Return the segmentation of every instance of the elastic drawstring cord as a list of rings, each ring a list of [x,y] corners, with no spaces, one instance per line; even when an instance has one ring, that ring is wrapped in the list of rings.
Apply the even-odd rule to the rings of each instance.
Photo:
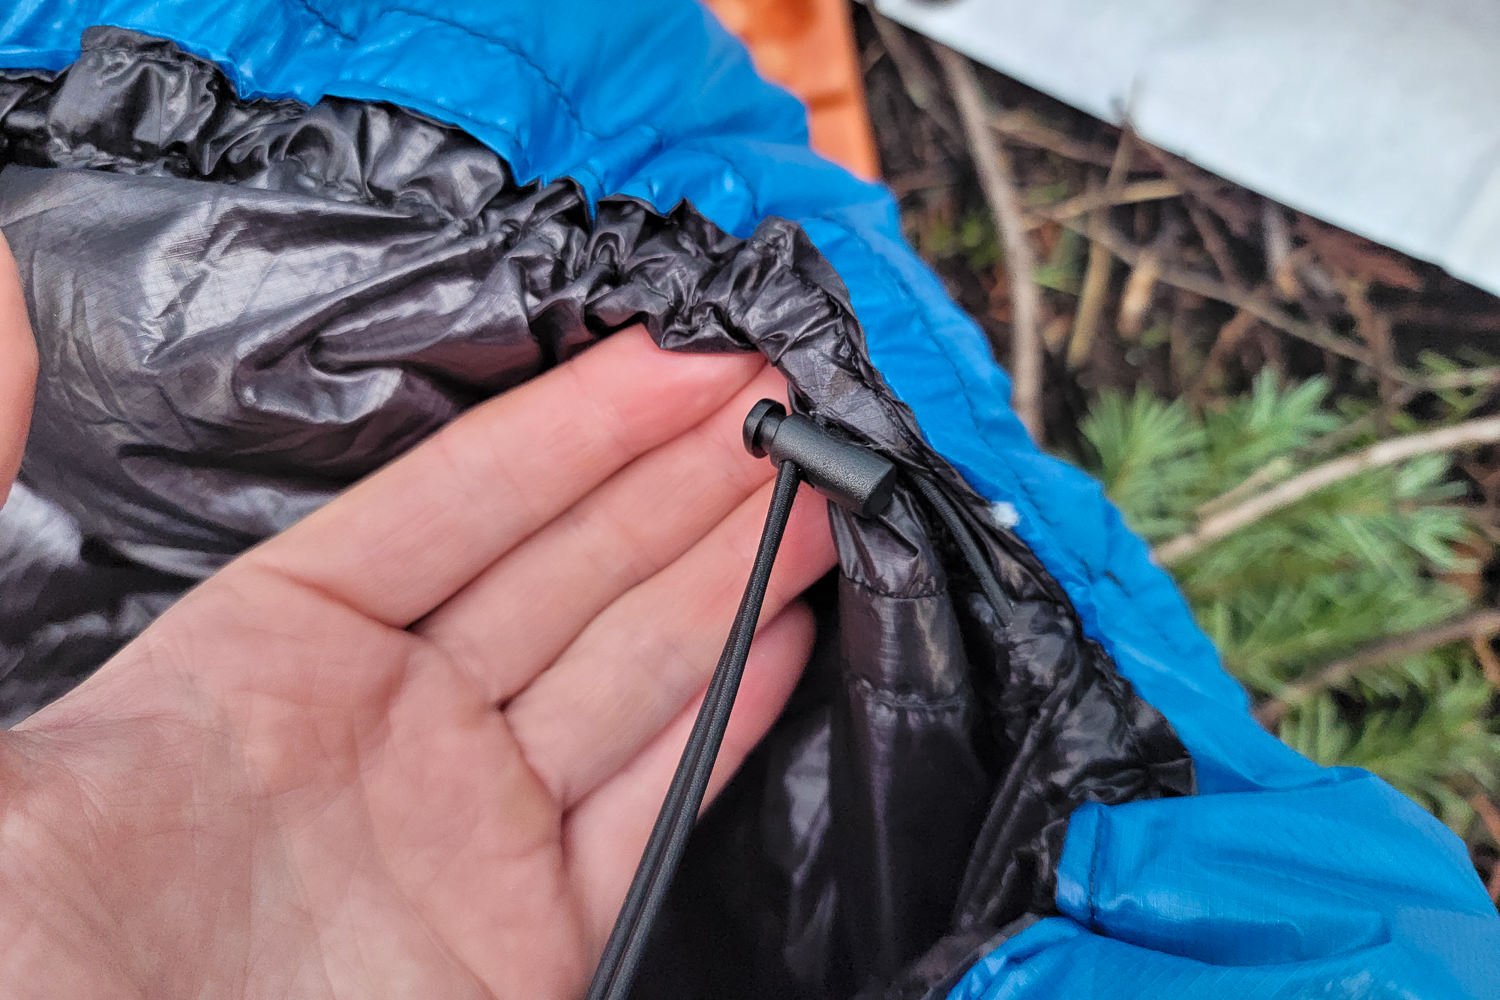
[[[1014,616],[1014,604],[1005,593],[989,561],[984,555],[978,543],[955,506],[948,498],[935,480],[924,476],[912,475],[911,480],[948,530],[959,550],[961,557],[971,570],[983,593],[999,617],[1003,627],[1008,629]]]
[[[805,417],[790,415],[775,401],[763,400],[754,407],[745,423],[744,442],[755,457],[769,456],[778,466],[773,495],[746,588],[700,710],[587,994],[588,1000],[625,1000],[630,991],[644,948],[682,857],[699,812],[745,668],[774,563],[800,485],[804,478],[839,504],[862,516],[875,516],[889,504],[896,480],[895,466],[875,453],[832,437]]]
[[[590,1000],[623,1000],[629,993],[645,944],[678,867],[703,800],[749,654],[775,558],[802,478],[796,464],[788,460],[779,465],[774,491],[749,580],[712,679],[666,797],[586,997]]]

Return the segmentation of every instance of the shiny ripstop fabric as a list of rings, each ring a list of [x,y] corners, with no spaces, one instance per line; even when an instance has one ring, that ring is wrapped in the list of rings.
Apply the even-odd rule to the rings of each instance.
[[[1482,996],[1497,974],[1497,922],[1455,839],[1386,786],[1360,773],[1316,769],[1258,729],[1171,585],[1087,479],[1035,451],[1004,404],[1007,387],[978,334],[901,242],[890,199],[807,154],[799,108],[755,79],[738,47],[690,3],[441,4],[157,2],[22,0],[0,16],[0,66],[54,72],[76,61],[84,27],[112,23],[167,37],[220,65],[241,97],[355,98],[362,111],[330,101],[293,129],[317,155],[308,176],[356,183],[301,191],[326,204],[289,206],[282,185],[300,165],[276,152],[257,175],[235,144],[174,147],[157,167],[139,163],[142,135],[106,119],[114,141],[60,151],[88,159],[87,185],[155,171],[130,193],[153,204],[142,231],[170,241],[224,221],[173,189],[212,160],[221,182],[265,192],[262,259],[283,239],[313,245],[287,212],[345,230],[337,205],[368,204],[361,177],[380,173],[326,116],[387,114],[363,102],[385,100],[459,126],[504,158],[520,181],[572,178],[589,201],[622,192],[665,210],[687,197],[695,207],[642,227],[671,289],[703,302],[702,252],[718,275],[769,275],[777,252],[845,314],[819,335],[767,305],[770,286],[716,299],[736,319],[687,327],[698,345],[817,343],[813,359],[783,358],[807,409],[920,467],[948,468],[912,432],[908,404],[923,437],[983,496],[1019,516],[1013,535],[986,527],[984,538],[1020,610],[1007,643],[910,497],[879,530],[839,525],[844,576],[825,616],[825,648],[775,739],[704,828],[667,938],[706,926],[722,995],[763,995],[788,976],[803,995],[837,995],[851,983],[931,994],[961,975],[1001,918],[1028,911],[959,985],[954,996],[1348,995]],[[0,641],[87,666],[226,549],[86,532],[35,490],[0,517],[0,573],[19,567],[51,609],[49,628],[19,629],[7,613]],[[177,297],[207,246],[173,256],[90,254],[78,219],[30,230],[50,275],[79,285],[29,289],[54,300],[63,334],[90,329],[73,306],[96,293],[134,319]],[[352,344],[332,313],[292,300],[279,320],[248,307],[263,339],[285,345],[288,324],[330,339],[338,374],[371,373],[411,344]],[[1183,771],[1155,715],[1116,686],[1122,677],[1167,717],[1192,758],[1200,795],[1071,808],[1084,797],[1113,802],[1182,788]],[[55,171],[5,169],[0,205],[57,209]],[[1093,789],[1069,783],[1125,730],[1151,736],[1103,769],[1152,779]],[[151,426],[145,453],[122,449],[113,485],[171,485]],[[26,106],[3,117],[38,166],[60,129]],[[873,619],[909,643],[868,661],[839,647]],[[561,228],[610,234],[631,203],[600,204],[595,221],[577,194]],[[421,218],[432,193],[377,181],[381,210]],[[1040,696],[1059,708],[1060,724],[1005,733],[1015,705]],[[261,497],[287,494],[274,447],[250,449],[240,473],[264,472]],[[436,383],[460,373],[451,406],[504,386],[438,363]],[[218,529],[224,513],[201,499],[174,533]],[[156,87],[146,75],[129,99],[234,104]],[[403,231],[371,211],[355,220],[360,234]],[[1024,754],[1029,734],[1062,768],[1053,775]],[[749,244],[732,243],[702,219],[743,238],[777,214],[801,226],[767,223]],[[294,474],[297,497],[336,487],[338,471],[319,485]],[[951,474],[947,482],[978,524],[983,510]],[[821,314],[806,292],[785,298],[802,318]],[[924,821],[917,844],[899,820],[906,805]],[[360,287],[357,307],[379,314],[380,292]],[[123,522],[154,520],[125,493]],[[731,894],[767,885],[765,910]],[[541,261],[578,289],[596,279]],[[561,347],[543,319],[537,354]],[[6,576],[0,600],[27,606]],[[768,948],[736,947],[741,931]],[[755,965],[770,948],[780,964]]]
[[[0,221],[20,265],[44,367],[23,471],[26,494],[51,506],[59,526],[31,537],[77,534],[93,547],[63,569],[75,615],[107,633],[110,605],[88,607],[89,569],[100,560],[192,580],[295,520],[474,404],[574,355],[608,333],[641,319],[667,350],[761,350],[788,374],[799,407],[925,475],[947,475],[1014,598],[1007,625],[977,593],[909,493],[877,523],[831,510],[843,565],[822,606],[828,641],[796,709],[696,842],[642,981],[640,996],[848,996],[867,986],[917,997],[945,988],[1000,928],[1027,915],[1049,913],[1066,818],[1078,804],[1190,793],[1191,764],[1163,718],[1128,690],[1098,647],[1084,639],[1061,592],[919,437],[914,420],[869,366],[841,282],[796,226],[772,218],[745,241],[723,233],[686,205],[664,217],[633,199],[604,199],[592,213],[573,182],[519,186],[496,154],[461,132],[389,106],[330,98],[318,104],[240,101],[218,68],[163,41],[104,27],[85,34],[81,56],[63,73],[0,76]],[[22,637],[11,678],[51,696],[92,667],[65,642],[38,656],[24,638],[68,629],[48,603],[23,604],[56,588],[43,572],[4,581],[10,624]],[[960,959],[914,975],[905,968],[933,946]]]

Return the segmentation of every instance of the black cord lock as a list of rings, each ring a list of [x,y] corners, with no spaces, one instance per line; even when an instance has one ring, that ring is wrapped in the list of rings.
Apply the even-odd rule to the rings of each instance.
[[[630,995],[639,962],[683,854],[701,806],[746,664],[773,568],[773,564],[802,481],[811,483],[840,505],[863,517],[879,515],[890,503],[898,473],[893,463],[869,450],[832,437],[807,418],[790,414],[773,400],[761,400],[750,412],[743,429],[745,447],[756,457],[771,457],[778,469],[767,517],[745,592],[676,771],[590,985],[586,1000],[625,1000]]]
[[[805,416],[788,413],[781,404],[764,398],[752,408],[742,429],[745,448],[756,458],[770,457],[774,463],[792,462],[797,466],[804,479],[830,499],[859,516],[872,517],[882,513],[890,503],[898,475],[894,464],[873,451],[835,438]]]

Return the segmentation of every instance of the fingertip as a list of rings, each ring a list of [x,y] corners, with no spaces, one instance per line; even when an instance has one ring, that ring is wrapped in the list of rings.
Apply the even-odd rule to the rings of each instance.
[[[4,236],[0,233],[0,505],[8,497],[11,485],[19,469],[29,426],[39,365],[39,357],[29,320],[18,269]]]
[[[751,381],[768,364],[762,355],[752,352],[711,353],[669,350],[659,347],[643,325],[636,325],[618,332],[583,356],[589,363],[585,371],[612,380],[626,378],[640,379],[654,386],[662,396],[679,400],[678,411],[706,415],[710,407],[720,404]]]

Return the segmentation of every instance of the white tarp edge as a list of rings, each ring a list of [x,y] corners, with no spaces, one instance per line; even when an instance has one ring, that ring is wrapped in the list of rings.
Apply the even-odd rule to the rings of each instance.
[[[1500,295],[1500,3],[1488,0],[1137,0],[879,0],[877,10],[985,64],[1117,125],[1127,118],[1143,138],[1255,191],[1414,256],[1437,263],[1455,275]]]

